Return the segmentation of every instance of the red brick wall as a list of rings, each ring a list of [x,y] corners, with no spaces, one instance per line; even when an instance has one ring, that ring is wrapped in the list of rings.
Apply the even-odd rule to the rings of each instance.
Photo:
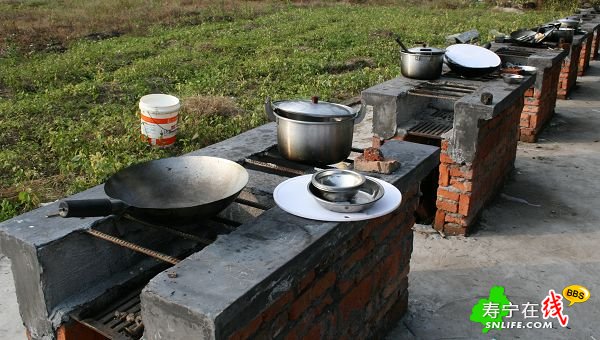
[[[590,34],[587,39],[583,43],[579,59],[578,71],[577,75],[582,77],[589,66],[589,65],[591,54],[593,40],[593,34]]]
[[[385,333],[406,311],[408,300],[408,282],[409,262],[412,251],[414,212],[418,203],[419,186],[415,184],[403,193],[403,203],[394,213],[365,222],[364,228],[336,249],[332,249],[313,270],[306,273],[299,273],[291,288],[277,297],[258,314],[254,319],[231,334],[224,337],[231,339],[257,338],[262,339],[280,338],[285,339],[320,339],[381,338]]]
[[[559,75],[558,91],[557,95],[559,99],[567,99],[568,95],[575,85],[577,77],[577,73],[582,46],[573,46],[569,44],[563,44],[563,48],[567,49],[571,49],[570,55],[563,60],[560,76]]]
[[[495,196],[514,166],[519,133],[519,124],[521,112],[523,108],[523,99],[517,101],[518,105],[512,106],[489,121],[480,121],[479,128],[478,143],[475,158],[472,163],[462,164],[455,162],[448,153],[449,140],[442,141],[442,147],[437,205],[437,209],[434,225],[436,229],[450,235],[467,235],[484,206]]]
[[[559,80],[559,76],[561,71],[561,64],[557,64],[551,68],[544,70],[542,84],[541,88],[532,87],[525,92],[525,104],[520,119],[520,129],[519,140],[526,142],[536,142],[539,133],[547,122],[549,121],[554,113],[557,96],[557,88]]]
[[[591,54],[591,59],[593,60],[597,59],[598,55],[598,49],[600,46],[600,30],[597,30],[593,32],[594,37],[592,41]]]

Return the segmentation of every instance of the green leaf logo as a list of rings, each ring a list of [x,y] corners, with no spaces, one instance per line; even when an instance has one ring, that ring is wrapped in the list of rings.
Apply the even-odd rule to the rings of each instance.
[[[480,299],[477,304],[473,306],[470,317],[471,322],[481,323],[484,327],[482,333],[487,333],[491,329],[501,329],[501,324],[505,316],[509,315],[510,311],[504,307],[512,304],[504,294],[504,287],[500,286],[493,286],[490,290],[488,299]]]

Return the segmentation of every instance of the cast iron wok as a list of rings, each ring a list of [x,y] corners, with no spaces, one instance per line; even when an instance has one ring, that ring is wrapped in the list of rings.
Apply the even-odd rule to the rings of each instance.
[[[170,225],[179,225],[189,223],[200,218],[215,215],[233,202],[248,182],[248,173],[242,166],[232,161],[220,158],[201,156],[182,156],[155,160],[131,166],[113,175],[104,185],[104,191],[112,199],[66,200],[59,203],[59,214],[63,217],[91,217],[125,213],[148,222]]]

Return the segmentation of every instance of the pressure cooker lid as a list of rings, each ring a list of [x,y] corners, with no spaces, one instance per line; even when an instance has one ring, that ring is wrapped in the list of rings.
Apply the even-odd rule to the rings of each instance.
[[[329,120],[335,118],[343,119],[350,118],[354,118],[355,114],[351,108],[347,106],[322,101],[318,101],[318,97],[313,97],[312,100],[290,100],[273,102],[273,109],[279,114],[288,118],[304,120],[304,119],[313,121],[317,119]]]
[[[414,54],[427,55],[441,55],[445,53],[445,50],[433,47],[414,47],[407,50],[409,51],[409,52]]]

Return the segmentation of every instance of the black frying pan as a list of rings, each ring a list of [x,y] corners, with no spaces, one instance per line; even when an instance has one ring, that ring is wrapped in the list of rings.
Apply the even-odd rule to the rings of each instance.
[[[105,193],[112,199],[66,200],[59,203],[59,214],[63,217],[90,217],[126,213],[148,222],[172,225],[189,223],[199,218],[215,215],[229,205],[237,197],[248,181],[248,173],[240,164],[222,158],[199,156],[184,156],[156,160],[138,164],[127,168],[110,177],[104,186]]]

